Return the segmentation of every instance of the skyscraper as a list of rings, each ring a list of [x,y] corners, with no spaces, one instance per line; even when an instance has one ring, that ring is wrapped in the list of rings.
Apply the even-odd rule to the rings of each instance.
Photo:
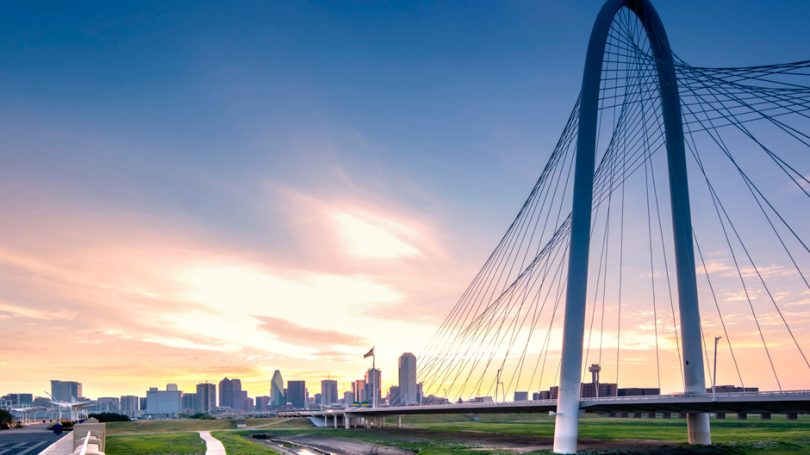
[[[305,409],[307,401],[306,386],[305,381],[288,381],[287,386],[287,398],[289,403],[296,409]]]
[[[416,357],[411,353],[403,353],[399,358],[399,397],[394,404],[405,405],[409,405],[418,404],[418,398],[416,376]]]
[[[276,408],[286,405],[287,401],[284,391],[284,382],[281,374],[279,370],[275,370],[271,382],[270,394],[271,398],[271,407]]]
[[[266,411],[270,408],[269,407],[271,399],[269,396],[257,396],[255,399],[255,409],[258,411]]]
[[[71,402],[76,401],[83,396],[82,385],[80,382],[71,381],[51,380],[51,395],[54,400],[60,401]]]
[[[381,394],[381,371],[375,368],[367,369],[365,376],[365,401],[374,406],[380,402]]]
[[[199,413],[204,413],[209,412],[216,407],[216,384],[202,383],[196,385],[196,396],[195,411]]]
[[[338,386],[337,381],[333,380],[321,380],[321,404],[328,406],[334,404],[338,402]]]
[[[225,377],[219,382],[218,389],[219,397],[218,406],[225,408],[225,407],[229,408],[234,409],[234,391],[233,382],[229,378]]]
[[[352,385],[353,399],[358,402],[362,402],[365,401],[365,381],[362,379],[357,379]]]

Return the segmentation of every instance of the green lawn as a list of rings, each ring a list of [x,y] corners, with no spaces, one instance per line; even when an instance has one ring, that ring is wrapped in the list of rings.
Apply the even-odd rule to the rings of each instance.
[[[227,455],[258,455],[279,454],[266,445],[255,441],[235,432],[225,432],[221,431],[212,433],[213,436],[222,442],[226,449]]]
[[[105,454],[110,455],[204,455],[206,447],[204,442],[197,433],[168,433],[170,434],[112,435],[107,437]]]
[[[197,453],[193,447],[202,447],[202,442],[194,431],[209,430],[225,445],[230,455],[275,454],[268,446],[244,437],[258,432],[273,436],[318,435],[350,438],[407,449],[423,455],[478,454],[514,453],[487,449],[482,446],[482,438],[493,437],[502,443],[528,439],[530,445],[542,447],[549,445],[553,436],[554,422],[549,416],[538,414],[485,414],[475,419],[469,415],[406,416],[402,419],[405,427],[400,431],[394,428],[394,418],[389,419],[386,429],[368,430],[354,429],[349,431],[312,427],[307,419],[249,419],[247,430],[235,430],[231,420],[204,420],[144,421],[108,424],[108,429],[119,436],[109,436],[109,454],[174,454]],[[671,447],[662,453],[725,454],[810,454],[810,418],[804,415],[797,421],[789,421],[782,416],[776,416],[770,421],[760,420],[757,415],[743,421],[733,418],[711,421],[714,446],[706,449],[697,449],[686,446],[686,423],[684,419],[606,418],[588,415],[581,419],[580,434],[583,441],[602,441],[618,443],[622,441],[659,441]],[[167,442],[166,438],[182,438],[193,446],[180,446],[169,440],[168,448],[152,446]],[[122,433],[139,433],[143,435],[120,435]],[[150,435],[149,433],[171,433],[177,434]],[[599,453],[618,453],[608,450]],[[543,450],[531,453],[548,453]]]
[[[204,431],[212,431],[234,429],[236,428],[234,421],[229,419],[216,420],[214,419],[176,419],[172,420],[140,420],[128,422],[111,422],[107,424],[108,434],[160,433],[173,432]],[[285,423],[290,419],[280,418],[257,418],[255,419],[247,419],[246,421],[248,428],[259,427],[272,426]],[[291,423],[298,424],[296,419]]]

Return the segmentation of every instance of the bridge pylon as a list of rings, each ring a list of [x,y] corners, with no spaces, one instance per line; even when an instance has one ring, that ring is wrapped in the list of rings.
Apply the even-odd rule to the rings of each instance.
[[[589,261],[590,236],[601,76],[607,40],[615,15],[624,8],[631,10],[642,25],[652,48],[657,72],[665,132],[679,304],[685,393],[693,395],[705,394],[705,384],[691,219],[681,107],[673,56],[663,25],[657,13],[648,0],[608,0],[600,10],[592,30],[588,47],[582,84],[576,152],[574,189],[560,380],[553,449],[555,453],[576,453],[577,446],[582,358]],[[687,418],[689,444],[711,444],[708,413],[690,413]]]

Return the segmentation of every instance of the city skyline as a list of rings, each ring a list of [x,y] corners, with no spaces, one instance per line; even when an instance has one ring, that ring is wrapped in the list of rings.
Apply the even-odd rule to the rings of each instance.
[[[599,1],[582,4],[483,4],[462,13],[447,5],[344,6],[330,12],[315,4],[264,6],[214,19],[218,8],[204,2],[185,12],[170,6],[153,14],[161,20],[130,28],[141,12],[125,6],[99,5],[94,14],[55,8],[51,20],[76,24],[58,31],[31,6],[19,5],[3,18],[7,40],[0,40],[9,67],[1,77],[6,140],[1,153],[9,165],[0,170],[4,222],[0,228],[0,327],[12,341],[0,361],[4,392],[39,392],[55,377],[76,380],[95,396],[141,394],[148,387],[173,383],[190,392],[202,381],[237,376],[251,396],[267,396],[273,371],[313,385],[330,376],[343,392],[371,366],[361,353],[376,345],[383,391],[396,384],[398,354],[422,349],[487,256],[540,172],[578,89],[585,39]],[[700,7],[724,12],[725,23],[688,16],[689,6],[658,5],[676,49],[691,62],[733,65],[804,58],[806,3],[794,1],[791,17],[752,3],[736,9],[721,3]],[[654,385],[654,377],[643,368],[652,356],[651,329],[639,319],[630,321],[628,352],[639,386]],[[681,383],[675,365],[667,365],[662,390],[677,391]],[[753,368],[748,377],[765,389],[775,389],[766,369]],[[184,33],[198,20],[216,30],[210,37]],[[746,32],[752,23],[771,38],[766,46]],[[66,357],[60,348],[69,340],[87,355]],[[771,334],[777,362],[786,362],[778,348],[788,341]],[[799,376],[786,380],[785,388],[808,388],[806,380]],[[734,378],[726,355],[719,365],[720,378]],[[796,313],[807,312],[809,294],[793,302]],[[805,341],[810,323],[805,316],[796,323]],[[236,39],[226,31],[238,24],[246,33]],[[676,344],[671,336],[663,341],[671,355]],[[555,61],[553,71],[535,62]],[[322,31],[309,38],[301,29]]]

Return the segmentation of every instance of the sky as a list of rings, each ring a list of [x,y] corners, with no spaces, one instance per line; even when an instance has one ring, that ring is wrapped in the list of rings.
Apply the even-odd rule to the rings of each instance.
[[[375,345],[385,385],[394,383],[397,355],[408,350],[418,354],[502,235],[549,157],[577,95],[589,30],[601,3],[597,1],[367,2],[90,2],[4,2],[0,7],[0,214],[0,332],[5,340],[0,357],[0,392],[42,392],[50,379],[81,381],[87,396],[142,394],[148,387],[176,383],[188,391],[199,382],[239,376],[252,395],[267,394],[272,371],[279,368],[287,379],[338,379],[341,390],[370,365],[361,355]],[[694,65],[737,66],[807,59],[809,2],[799,1],[748,2],[656,1],[675,52]],[[794,387],[810,385],[804,377]]]

